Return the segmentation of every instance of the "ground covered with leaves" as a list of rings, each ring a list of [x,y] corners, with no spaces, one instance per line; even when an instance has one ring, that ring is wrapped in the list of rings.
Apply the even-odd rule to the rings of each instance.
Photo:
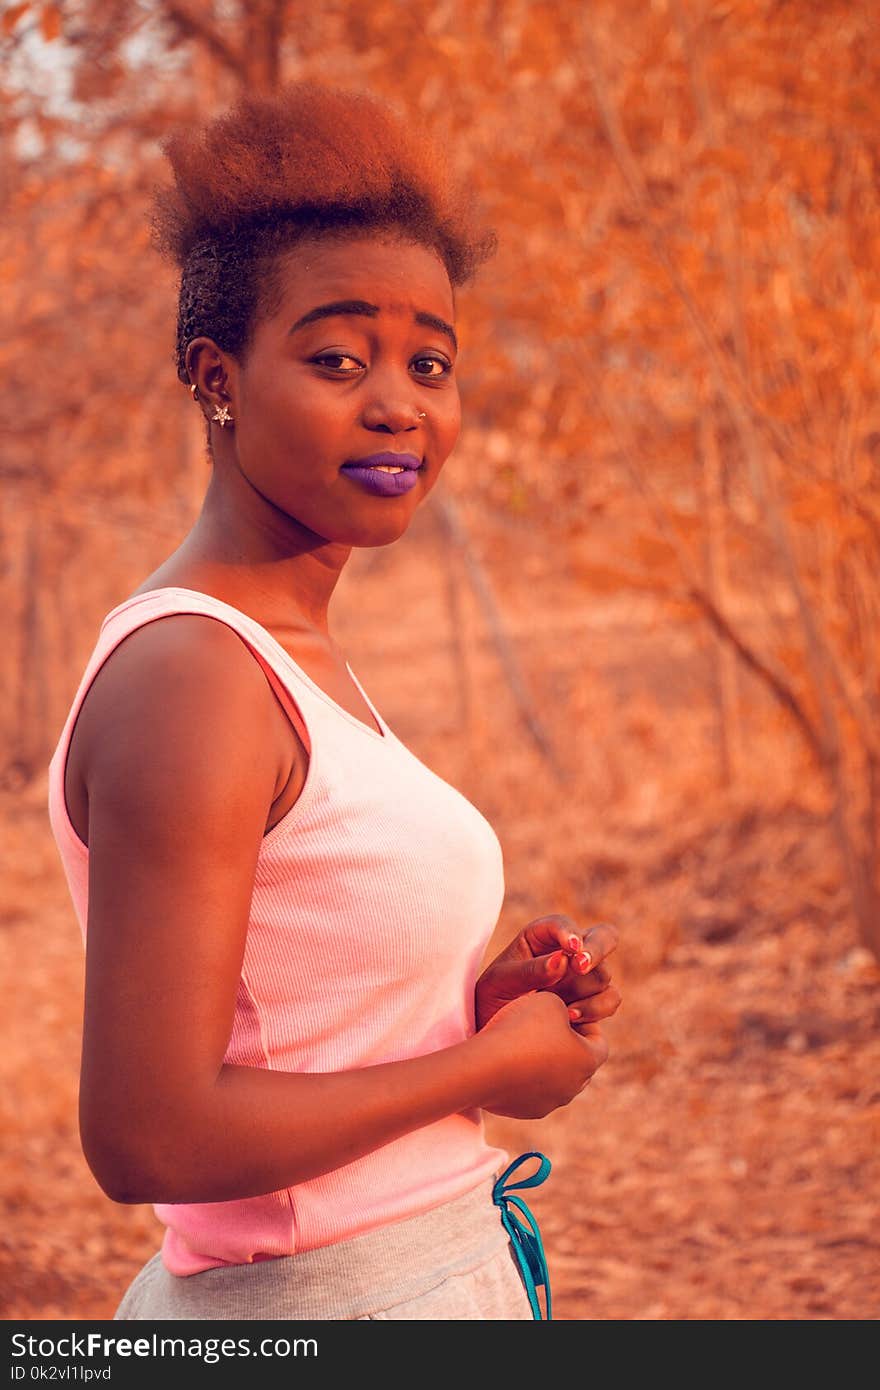
[[[529,1198],[548,1250],[557,1320],[875,1319],[880,1311],[880,969],[854,926],[823,790],[797,742],[758,687],[740,687],[741,755],[733,786],[719,777],[718,726],[711,700],[711,650],[699,625],[673,622],[652,599],[615,594],[588,598],[528,526],[479,535],[510,657],[502,662],[491,612],[428,516],[421,516],[404,542],[354,556],[340,584],[336,635],[368,693],[401,739],[484,811],[503,846],[507,892],[490,954],[538,914],[564,911],[583,929],[598,920],[614,921],[621,939],[612,965],[624,1002],[607,1027],[611,1057],[576,1102],[537,1123],[486,1118],[490,1137],[512,1153],[541,1149],[554,1164],[550,1179]],[[7,1142],[0,1177],[0,1312],[7,1320],[110,1318],[125,1287],[162,1238],[151,1208],[115,1206],[98,1188],[81,1155],[76,1119],[83,977],[83,947],[47,819],[45,776],[0,796],[0,835],[7,851],[0,928],[0,959],[7,988],[0,1066],[0,1119]],[[393,627],[383,620],[389,593],[407,595]]]
[[[712,915],[707,896],[653,956],[621,946],[616,967],[625,1002],[608,1029],[612,1056],[584,1094],[568,1108],[538,1123],[488,1120],[491,1135],[511,1151],[541,1148],[553,1161],[552,1178],[529,1199],[544,1231],[552,1273],[555,1317],[563,1320],[700,1319],[874,1319],[880,1310],[880,970],[849,929],[840,891],[820,888],[828,846],[825,825],[794,806],[732,819],[718,833]],[[2,834],[12,856],[0,936],[7,1000],[0,1094],[7,1155],[0,1176],[0,1284],[6,1320],[110,1318],[122,1289],[157,1246],[161,1230],[148,1207],[115,1206],[99,1191],[81,1156],[75,1122],[82,980],[81,947],[52,842],[46,835],[39,789],[4,800]],[[633,843],[620,891],[634,912],[673,899],[689,846],[686,828],[674,836]],[[724,874],[752,897],[739,908],[725,891]]]

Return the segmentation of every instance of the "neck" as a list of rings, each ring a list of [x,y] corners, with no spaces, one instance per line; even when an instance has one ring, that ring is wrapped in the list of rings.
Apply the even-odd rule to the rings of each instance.
[[[352,547],[324,540],[288,516],[268,512],[263,498],[258,514],[240,499],[229,498],[213,477],[198,518],[176,554],[215,587],[238,597],[230,602],[250,599],[264,616],[282,625],[298,617],[317,632],[329,638],[328,619],[329,603]]]

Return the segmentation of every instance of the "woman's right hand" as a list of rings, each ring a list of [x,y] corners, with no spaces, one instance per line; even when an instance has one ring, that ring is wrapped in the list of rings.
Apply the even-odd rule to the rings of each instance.
[[[547,991],[537,991],[516,998],[496,1012],[476,1036],[496,1050],[495,1077],[482,1108],[494,1114],[521,1119],[537,1119],[568,1103],[584,1089],[608,1055],[608,1047],[598,1025],[581,1025],[578,1031],[572,1029],[567,1006],[557,995]]]

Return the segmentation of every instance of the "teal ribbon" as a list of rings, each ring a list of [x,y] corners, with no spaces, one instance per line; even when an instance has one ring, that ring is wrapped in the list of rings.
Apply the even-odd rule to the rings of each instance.
[[[538,1223],[523,1199],[513,1194],[518,1190],[535,1187],[543,1183],[551,1171],[551,1164],[548,1158],[539,1152],[527,1152],[515,1159],[493,1185],[493,1201],[501,1210],[502,1223],[509,1237],[526,1288],[534,1320],[552,1320],[549,1273]],[[506,1181],[529,1159],[539,1159],[539,1167],[531,1176],[515,1182]],[[546,1315],[542,1314],[536,1289],[543,1286],[545,1293]]]

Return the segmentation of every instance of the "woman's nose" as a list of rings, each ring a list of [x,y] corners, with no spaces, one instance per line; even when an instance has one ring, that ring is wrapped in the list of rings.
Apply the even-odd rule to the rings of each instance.
[[[399,399],[395,400],[376,398],[365,406],[362,417],[363,424],[367,429],[395,434],[417,428],[423,415],[419,410],[417,403]]]

